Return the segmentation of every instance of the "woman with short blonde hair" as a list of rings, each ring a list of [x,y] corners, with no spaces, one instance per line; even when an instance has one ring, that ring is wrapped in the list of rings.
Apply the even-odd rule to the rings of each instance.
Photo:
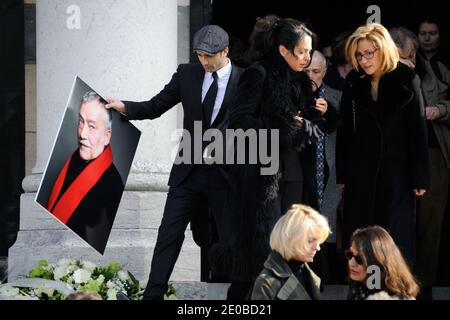
[[[331,232],[325,217],[309,206],[301,205],[293,205],[289,211],[278,220],[271,233],[270,242],[271,249],[278,252],[286,260],[294,259],[300,255],[305,255],[308,250],[308,238],[313,234],[317,234],[320,243],[323,243]]]
[[[256,280],[253,288],[252,297],[253,300],[301,300],[318,299],[320,295],[320,278],[309,268],[308,263],[313,261],[315,254],[320,250],[320,246],[326,239],[331,232],[326,218],[309,206],[301,205],[293,205],[277,222],[272,231],[270,238],[270,244],[272,251],[264,264],[264,268]]]

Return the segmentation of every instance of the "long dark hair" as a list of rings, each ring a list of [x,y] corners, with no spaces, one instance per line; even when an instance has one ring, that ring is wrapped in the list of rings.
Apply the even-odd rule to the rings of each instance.
[[[315,49],[317,42],[317,36],[303,23],[295,19],[287,18],[280,18],[275,15],[267,15],[263,17],[258,17],[249,39],[249,44],[250,46],[243,59],[247,64],[260,60],[264,56],[278,52],[279,45],[282,45],[294,54],[294,49],[298,42],[304,39],[305,36],[310,36],[312,39],[312,49]],[[312,57],[313,52],[311,52]]]
[[[386,230],[378,225],[369,227],[358,229],[352,234],[351,242],[356,248],[363,260],[365,266],[375,265],[381,268],[381,283],[382,289],[386,291],[390,294],[405,298],[416,297],[419,291],[419,286],[416,279],[414,278],[399,249],[392,238]]]

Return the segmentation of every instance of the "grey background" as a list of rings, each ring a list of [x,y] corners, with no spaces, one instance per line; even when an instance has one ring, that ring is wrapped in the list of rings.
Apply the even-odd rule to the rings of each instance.
[[[36,197],[36,201],[40,204],[45,207],[54,183],[60,171],[67,160],[78,147],[77,130],[79,108],[82,97],[87,91],[95,91],[78,77],[76,77],[72,90],[56,139],[54,146]],[[140,138],[141,132],[119,113],[113,110],[112,115],[112,134],[110,144],[113,155],[113,162],[117,169],[125,186],[137,147]]]

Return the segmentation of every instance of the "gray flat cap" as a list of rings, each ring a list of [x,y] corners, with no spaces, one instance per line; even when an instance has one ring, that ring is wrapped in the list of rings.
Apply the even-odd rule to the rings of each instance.
[[[193,51],[201,51],[211,55],[215,54],[225,49],[229,44],[229,37],[226,31],[220,27],[216,25],[207,25],[195,33],[193,41]]]

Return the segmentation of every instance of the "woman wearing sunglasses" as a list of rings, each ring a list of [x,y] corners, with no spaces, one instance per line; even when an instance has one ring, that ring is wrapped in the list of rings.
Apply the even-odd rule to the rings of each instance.
[[[379,226],[374,226],[356,230],[353,234],[351,240],[351,247],[345,253],[348,260],[348,276],[351,282],[349,293],[349,300],[402,300],[415,299],[419,291],[419,287],[414,277],[411,273],[399,249],[392,238],[385,229]]]
[[[315,300],[320,298],[320,279],[310,268],[307,264],[312,262],[316,253],[320,250],[320,246],[326,239],[330,233],[330,229],[326,218],[310,207],[303,205],[293,205],[278,221],[274,227],[270,237],[270,246],[272,250],[264,264],[264,268],[256,280],[254,286],[252,294],[252,300]]]
[[[348,76],[341,103],[341,123],[338,129],[336,153],[337,182],[344,191],[343,238],[347,244],[353,230],[370,225],[379,225],[387,229],[401,249],[410,264],[414,263],[416,250],[415,245],[416,234],[415,215],[415,197],[423,195],[428,187],[429,179],[429,159],[426,122],[424,114],[424,106],[420,88],[420,81],[412,69],[399,62],[399,55],[396,46],[388,32],[382,25],[374,23],[359,27],[347,40],[346,49],[347,58],[355,69]]]

